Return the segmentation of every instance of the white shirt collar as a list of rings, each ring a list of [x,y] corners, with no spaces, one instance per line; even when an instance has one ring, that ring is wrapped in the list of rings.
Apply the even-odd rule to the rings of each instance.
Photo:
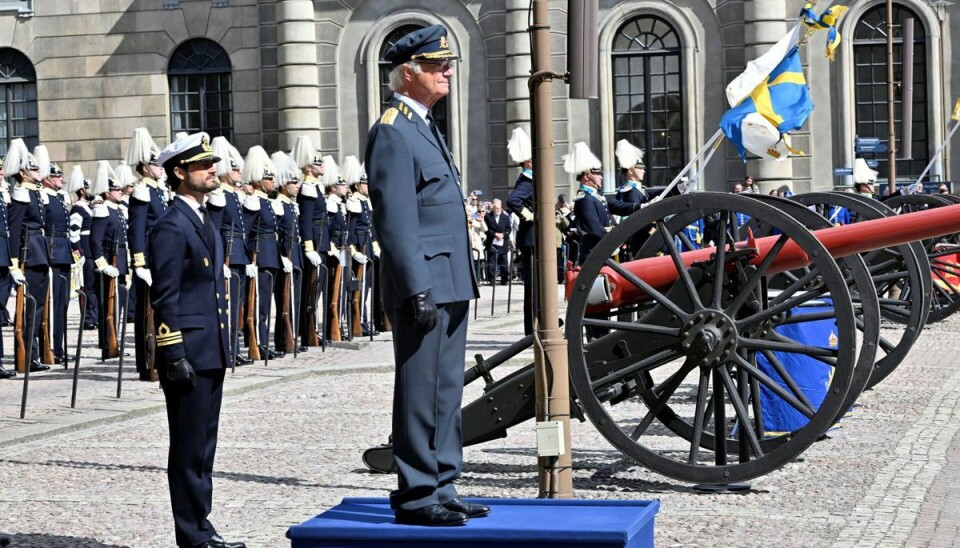
[[[394,97],[405,103],[409,107],[426,122],[428,113],[430,112],[430,109],[418,101],[398,92],[395,92]]]
[[[201,204],[194,200],[190,199],[183,195],[177,194],[176,198],[181,200],[185,202],[198,216],[203,223],[204,221],[204,217],[200,210]]]

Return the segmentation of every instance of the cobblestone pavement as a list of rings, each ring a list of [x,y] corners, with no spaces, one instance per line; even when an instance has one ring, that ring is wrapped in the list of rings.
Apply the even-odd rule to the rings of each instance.
[[[658,546],[954,546],[960,533],[960,371],[955,361],[960,342],[960,317],[928,327],[904,364],[874,390],[863,395],[857,410],[828,440],[815,444],[796,461],[754,482],[746,494],[708,494],[648,471],[611,448],[588,423],[573,424],[574,495],[581,498],[660,499],[662,506],[655,525]],[[165,473],[167,432],[159,387],[136,381],[129,360],[121,399],[116,399],[116,363],[96,364],[94,347],[85,347],[77,409],[70,409],[70,373],[62,370],[32,375],[27,419],[18,419],[22,379],[0,382],[0,532],[13,535],[14,546],[44,547],[173,546],[173,535]],[[387,440],[392,388],[392,350],[388,334],[358,349],[332,348],[321,355],[315,348],[299,359],[240,368],[227,379],[216,466],[213,521],[226,538],[247,540],[249,546],[284,547],[286,529],[332,506],[345,496],[387,496],[396,478],[367,472],[359,459],[362,450]],[[461,492],[470,496],[535,497],[537,493],[535,446],[532,423],[512,429],[509,437],[466,449]],[[470,325],[467,362],[477,353],[489,354],[520,338],[522,315],[517,302],[507,315],[501,287],[496,317],[489,314],[489,288],[485,288],[479,319]],[[528,350],[496,372],[498,377],[532,359]],[[477,398],[482,387],[468,386],[466,398]]]

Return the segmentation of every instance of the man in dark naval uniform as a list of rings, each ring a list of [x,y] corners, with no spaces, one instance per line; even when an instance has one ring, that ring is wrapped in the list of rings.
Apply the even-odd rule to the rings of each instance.
[[[534,288],[538,281],[533,275],[533,271],[536,237],[534,216],[535,204],[535,190],[533,178],[532,147],[529,137],[523,129],[519,127],[514,129],[508,144],[508,153],[513,163],[521,168],[521,172],[506,201],[507,209],[520,218],[516,239],[516,245],[521,261],[521,274],[524,287],[524,329],[525,335],[533,334],[534,300],[536,294]]]
[[[462,500],[453,482],[459,478],[462,466],[461,406],[469,301],[478,296],[460,186],[460,173],[429,109],[449,92],[457,54],[450,50],[445,28],[435,24],[400,38],[384,56],[391,65],[390,88],[396,93],[391,104],[371,130],[366,150],[374,222],[382,248],[380,276],[385,310],[392,325],[396,365],[392,429],[394,458],[398,471],[398,488],[389,496],[398,524],[457,525],[489,513],[489,507]]]
[[[29,153],[22,139],[13,139],[5,161],[5,168],[18,183],[13,190],[9,211],[11,277],[17,285],[27,283],[28,292],[36,301],[36,311],[34,325],[24,325],[24,338],[30,337],[33,341],[31,356],[26,356],[31,372],[48,370],[49,366],[40,363],[37,339],[44,311],[44,305],[48,288],[49,258],[46,238],[44,234],[44,195],[41,191],[40,183],[42,179],[39,165],[34,155]]]
[[[207,519],[212,507],[212,478],[224,376],[230,354],[223,248],[217,230],[203,206],[204,195],[217,187],[214,164],[219,160],[212,152],[207,134],[199,133],[177,140],[162,151],[158,159],[167,174],[167,180],[176,194],[174,201],[157,222],[150,236],[148,249],[154,276],[150,292],[157,328],[157,368],[165,397],[170,434],[168,474],[177,545],[213,548],[245,548],[245,543],[225,541]]]

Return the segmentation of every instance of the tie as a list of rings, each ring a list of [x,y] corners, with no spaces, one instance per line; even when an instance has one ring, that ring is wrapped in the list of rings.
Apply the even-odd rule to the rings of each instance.
[[[443,138],[438,129],[431,111],[428,111],[426,119],[433,135],[441,149],[447,160],[449,162],[451,158],[450,153]]]
[[[206,244],[212,252],[215,248],[215,242],[214,238],[215,236],[208,212],[205,206],[200,205],[199,210],[203,219],[202,224],[202,234]]]

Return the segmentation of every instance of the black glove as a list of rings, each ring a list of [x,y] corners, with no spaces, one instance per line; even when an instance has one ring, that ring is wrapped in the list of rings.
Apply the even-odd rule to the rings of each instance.
[[[196,376],[193,366],[184,358],[168,363],[166,375],[169,381],[177,383],[188,383],[192,387],[196,387],[197,383]]]
[[[430,331],[435,327],[438,315],[438,310],[428,290],[414,295],[409,299],[411,304],[413,314],[416,328],[425,331]]]

